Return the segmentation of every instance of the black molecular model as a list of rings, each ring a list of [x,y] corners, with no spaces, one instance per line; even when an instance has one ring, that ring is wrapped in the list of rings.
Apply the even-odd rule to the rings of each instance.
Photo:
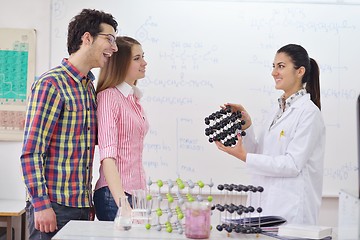
[[[240,184],[221,184],[217,187],[226,197],[231,192],[232,198],[228,198],[224,197],[223,204],[216,204],[212,206],[211,210],[218,210],[220,213],[220,219],[222,219],[222,223],[219,223],[216,227],[217,231],[221,231],[225,230],[229,233],[233,232],[247,234],[262,233],[260,218],[260,214],[263,210],[261,207],[261,202],[258,203],[258,207],[256,208],[252,206],[246,206],[240,202],[240,204],[236,202],[236,198],[235,196],[238,194],[249,194],[248,198],[251,198],[251,194],[261,194],[265,189],[261,186],[256,187],[252,185],[247,186]],[[252,217],[256,211],[259,215],[259,217]],[[235,201],[235,202],[228,202],[230,199]],[[225,218],[221,217],[224,212]]]
[[[205,124],[209,126],[205,130],[205,135],[209,137],[209,142],[211,143],[215,141],[219,141],[225,146],[234,146],[237,141],[237,133],[240,132],[241,136],[245,136],[246,132],[242,130],[242,126],[245,125],[245,120],[242,120],[242,115],[240,111],[232,112],[231,108],[232,107],[228,106],[213,113],[205,118]]]

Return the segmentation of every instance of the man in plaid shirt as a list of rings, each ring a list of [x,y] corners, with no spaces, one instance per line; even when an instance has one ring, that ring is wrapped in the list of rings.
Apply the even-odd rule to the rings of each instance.
[[[59,229],[72,219],[83,220],[90,220],[92,187],[91,185],[93,160],[97,132],[96,107],[96,97],[93,83],[94,77],[90,70],[94,68],[101,67],[108,61],[112,54],[118,50],[115,41],[115,35],[117,28],[117,23],[111,14],[91,9],[85,9],[71,20],[68,27],[68,46],[69,58],[62,60],[61,64],[45,73],[37,80],[32,85],[28,106],[21,161],[24,181],[28,192],[28,199],[26,208],[30,239],[51,239]]]

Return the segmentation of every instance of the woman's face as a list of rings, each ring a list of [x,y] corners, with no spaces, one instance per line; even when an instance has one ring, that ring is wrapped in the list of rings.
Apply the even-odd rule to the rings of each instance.
[[[141,45],[136,45],[136,44],[132,46],[132,56],[130,62],[130,64],[125,81],[131,85],[134,85],[135,81],[137,80],[145,77],[145,71],[147,63],[144,59],[144,53],[142,49]]]
[[[275,88],[279,90],[283,90],[285,93],[285,99],[302,88],[301,80],[305,70],[303,66],[296,70],[291,58],[285,53],[281,52],[276,54],[274,59],[273,66],[272,75],[275,81]]]

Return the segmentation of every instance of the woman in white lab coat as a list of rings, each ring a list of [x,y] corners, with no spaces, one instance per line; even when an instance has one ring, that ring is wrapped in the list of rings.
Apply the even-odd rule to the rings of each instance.
[[[321,114],[319,74],[319,68],[315,60],[309,57],[305,49],[299,45],[289,44],[279,49],[274,58],[272,75],[275,81],[275,88],[284,91],[283,95],[278,99],[279,104],[269,117],[260,135],[256,139],[250,117],[243,106],[238,104],[226,104],[222,107],[231,106],[233,111],[241,111],[247,123],[244,125],[247,133],[245,137],[238,136],[237,144],[233,147],[226,147],[220,142],[216,142],[217,148],[234,156],[246,163],[246,168],[252,176],[252,185],[257,186],[263,186],[264,190],[261,194],[261,206],[263,210],[262,215],[280,216],[286,219],[288,223],[313,224],[317,223],[321,203],[323,180],[323,168],[325,145],[325,128],[323,119]],[[251,201],[254,205],[257,201],[260,194],[251,194]]]

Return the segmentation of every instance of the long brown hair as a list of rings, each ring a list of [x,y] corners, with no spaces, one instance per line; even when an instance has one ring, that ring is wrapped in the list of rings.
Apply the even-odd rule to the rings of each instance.
[[[116,43],[119,50],[113,54],[110,58],[108,62],[100,70],[96,91],[97,93],[108,88],[114,87],[121,83],[125,81],[125,79],[132,57],[132,45],[142,45],[138,41],[130,37],[125,36],[123,37],[116,37]]]

